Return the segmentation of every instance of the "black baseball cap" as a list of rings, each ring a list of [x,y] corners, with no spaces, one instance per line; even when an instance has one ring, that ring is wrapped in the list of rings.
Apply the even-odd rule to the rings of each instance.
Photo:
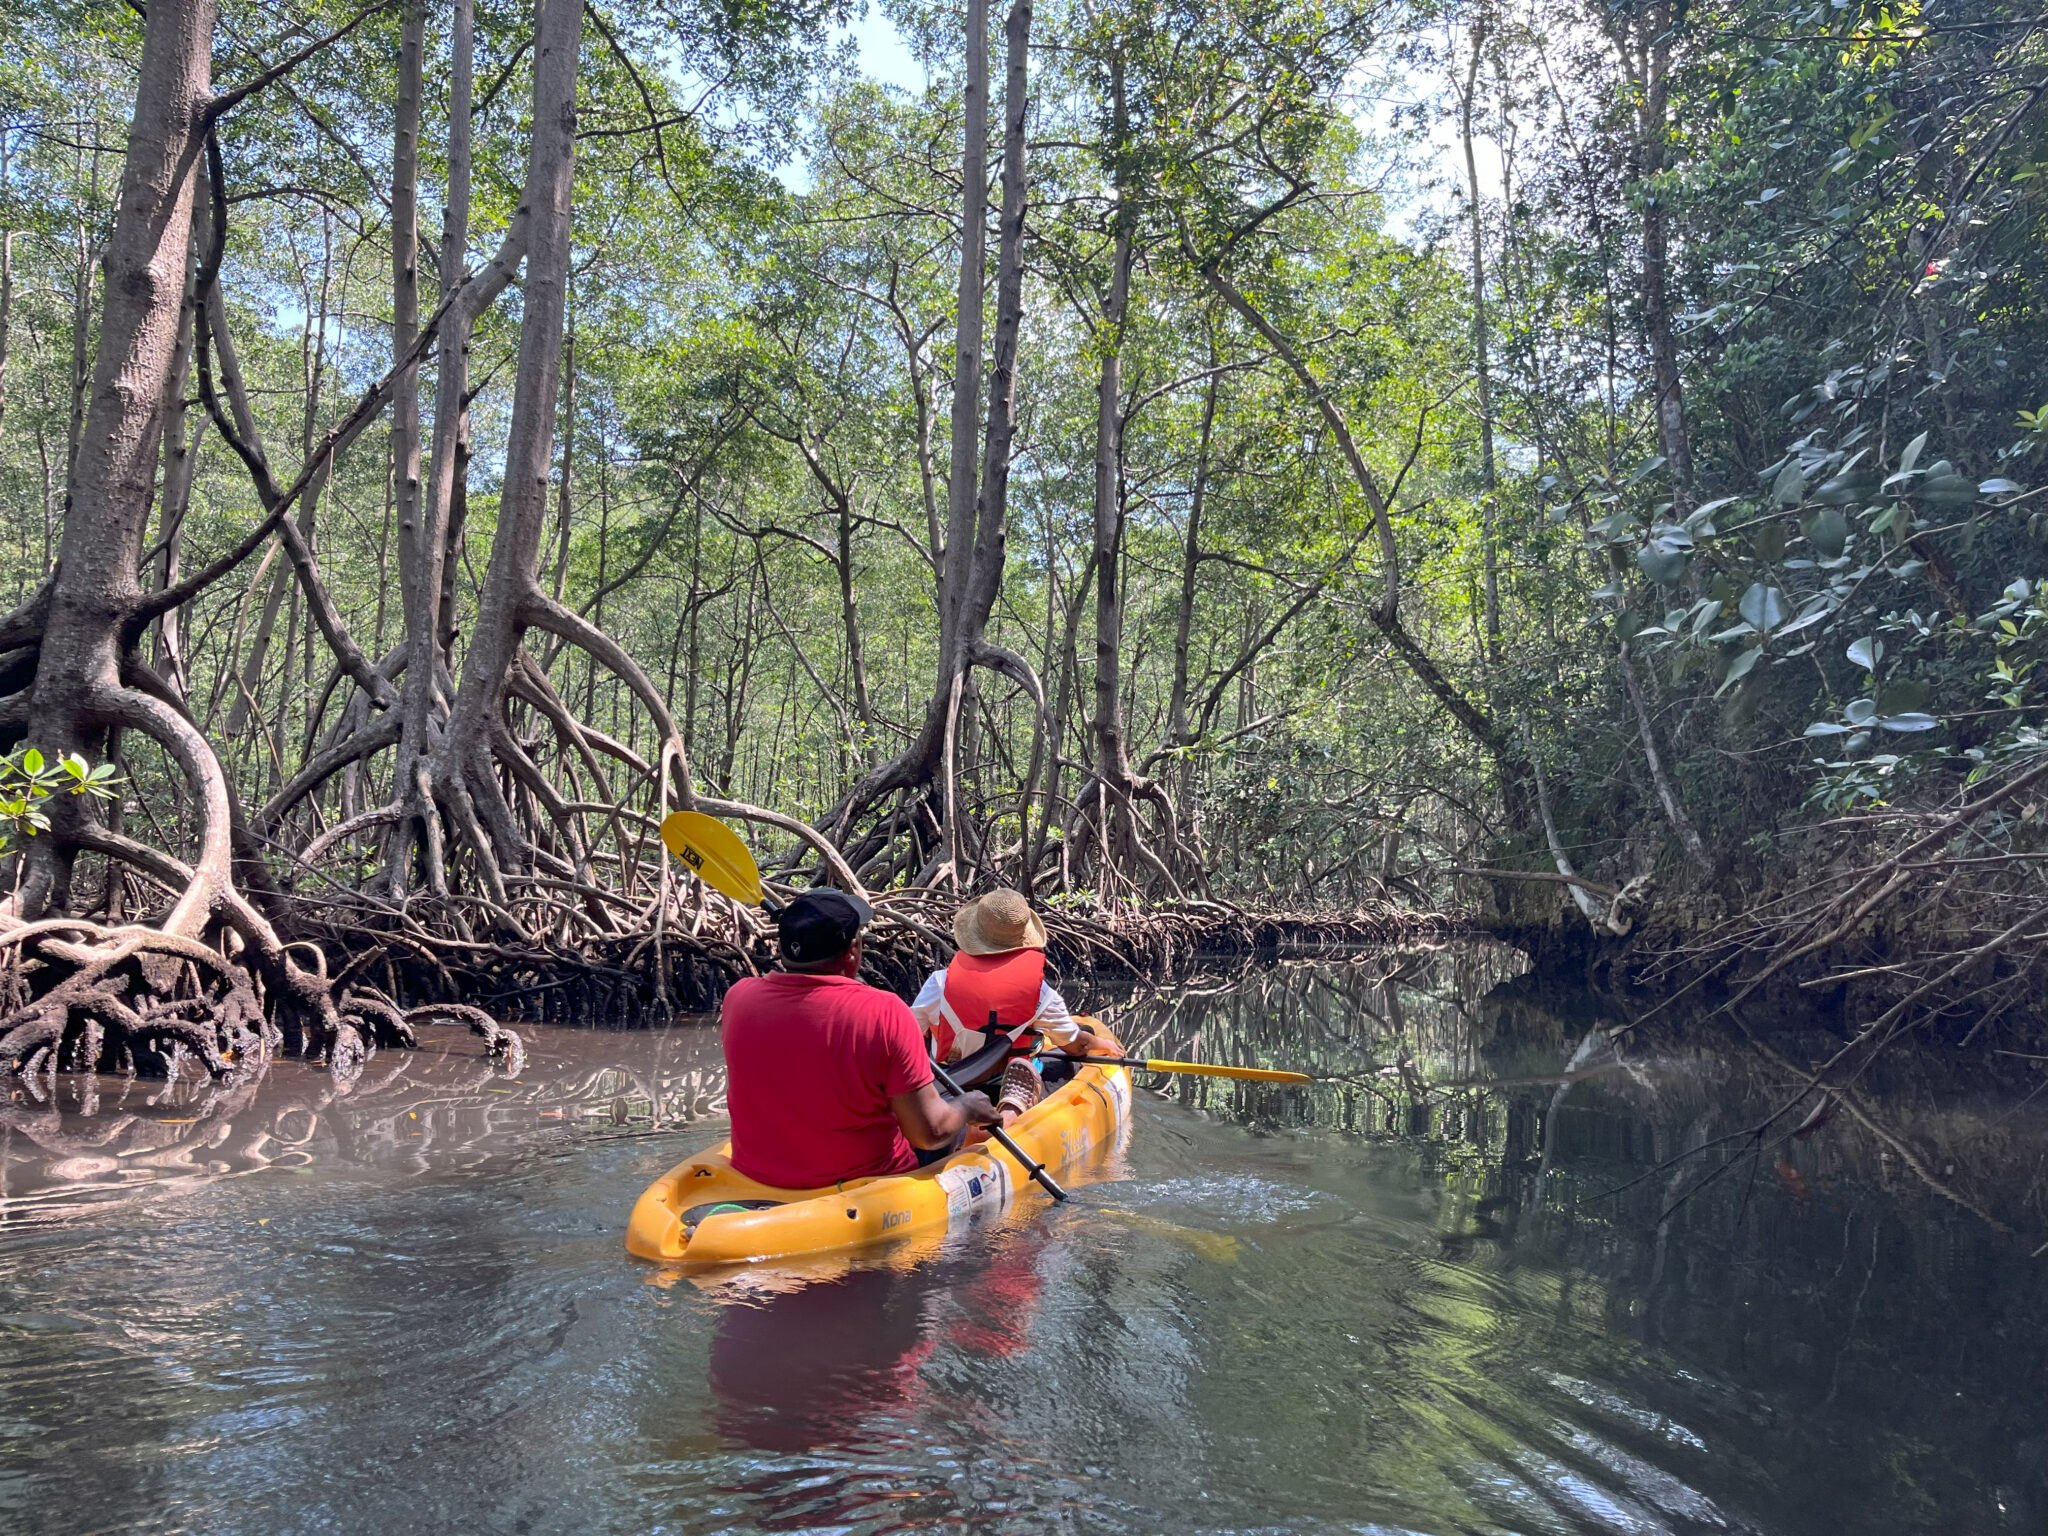
[[[781,909],[776,919],[782,952],[788,960],[801,964],[821,962],[843,955],[851,947],[861,928],[873,918],[873,909],[864,899],[836,889],[826,888],[805,892]]]

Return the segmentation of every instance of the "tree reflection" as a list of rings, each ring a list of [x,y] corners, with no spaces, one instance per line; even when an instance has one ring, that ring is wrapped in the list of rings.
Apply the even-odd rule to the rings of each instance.
[[[379,1165],[410,1173],[478,1167],[536,1128],[594,1122],[663,1132],[723,1114],[725,1084],[715,1032],[696,1024],[629,1033],[528,1028],[529,1050],[500,1060],[461,1026],[421,1026],[421,1049],[380,1055],[354,1085],[339,1085],[324,1070],[291,1060],[272,1061],[239,1083],[62,1074],[52,1082],[18,1077],[0,1111],[0,1224],[56,1220],[81,1206],[319,1161],[342,1165]]]

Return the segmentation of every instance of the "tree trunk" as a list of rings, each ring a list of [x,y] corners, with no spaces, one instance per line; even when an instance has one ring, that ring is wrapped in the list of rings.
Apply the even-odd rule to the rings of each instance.
[[[987,0],[967,0],[961,189],[961,246],[956,305],[956,346],[951,411],[951,445],[946,540],[941,560],[945,576],[941,628],[941,675],[939,692],[949,707],[954,656],[973,558],[979,460],[977,436],[981,404],[984,316],[988,67]]]
[[[557,632],[582,624],[549,602],[537,585],[539,552],[547,515],[565,329],[576,113],[575,88],[582,14],[581,0],[543,0],[536,33],[532,143],[523,203],[531,218],[519,352],[497,527],[457,694],[431,768],[431,787],[474,852],[492,900],[505,903],[502,871],[527,873],[532,855],[500,787],[491,757],[504,692],[525,630],[546,612]],[[445,863],[430,826],[428,848],[432,884],[445,885]],[[650,684],[642,694],[665,724],[665,711]],[[575,638],[588,649],[601,638],[582,625]]]
[[[1131,774],[1123,724],[1121,656],[1124,598],[1120,556],[1123,532],[1121,348],[1128,306],[1133,249],[1128,188],[1118,188],[1110,279],[1096,338],[1100,354],[1094,463],[1093,536],[1096,623],[1093,728],[1099,778],[1116,793],[1121,814]],[[1121,161],[1125,129],[1122,59],[1116,56],[1111,63],[1117,158]]]
[[[1190,685],[1190,650],[1194,610],[1201,563],[1200,542],[1210,470],[1211,445],[1221,376],[1213,370],[1205,386],[1204,404],[1182,556],[1168,716],[1169,744],[1180,748],[1192,742],[1188,712]],[[1209,361],[1212,370],[1218,365],[1213,333],[1210,338]]]
[[[947,545],[942,555],[940,672],[920,729],[905,750],[855,784],[828,820],[843,843],[855,818],[890,791],[923,789],[939,771],[952,700],[952,677],[977,665],[1001,671],[1031,694],[1042,725],[1046,710],[1043,686],[1024,658],[986,640],[985,629],[1001,591],[1006,559],[1008,483],[1015,430],[1017,360],[1022,318],[1022,248],[1027,197],[1026,118],[1032,0],[1014,0],[1006,26],[1006,81],[1002,211],[999,233],[996,335],[979,490],[975,483],[974,415],[980,402],[981,284],[985,268],[987,47],[986,0],[969,0],[966,129],[962,195],[963,232],[954,384],[952,477],[949,484]]]
[[[1626,690],[1637,718],[1646,760],[1656,792],[1669,822],[1689,857],[1702,872],[1711,871],[1711,862],[1698,832],[1686,812],[1665,766],[1658,746],[1653,723],[1627,643],[1623,642],[1617,655]]]
[[[1472,331],[1476,391],[1480,420],[1485,649],[1489,665],[1498,668],[1501,658],[1497,538],[1498,492],[1490,363],[1484,225],[1475,151],[1473,121],[1479,69],[1487,34],[1488,18],[1482,7],[1472,22],[1469,66],[1460,92],[1460,133],[1466,169],[1471,248]]]
[[[94,252],[82,223],[76,231],[75,262],[73,293],[71,370],[65,465],[67,497],[71,494],[88,406],[88,391],[91,380],[90,348],[93,290]],[[50,553],[47,535],[44,554],[47,563]]]
[[[190,248],[193,188],[209,94],[214,0],[156,0],[145,23],[143,56],[113,233],[107,251],[105,297],[98,355],[67,487],[66,514],[32,699],[38,743],[48,755],[77,752],[97,763],[104,757],[109,701],[123,691],[122,666],[131,641],[123,627],[142,596],[138,568],[153,498],[165,392],[174,366]],[[17,904],[30,919],[67,904],[77,844],[63,834],[81,822],[80,802],[64,795],[53,800],[56,835],[31,842]],[[216,878],[226,878],[228,863],[224,779],[205,808],[210,820],[204,857]],[[195,915],[181,902],[178,919],[188,924]]]
[[[441,655],[451,666],[456,636],[457,608],[454,577],[460,562],[466,526],[466,493],[472,429],[466,405],[469,349],[475,317],[485,305],[459,306],[445,317],[437,343],[435,430],[424,530],[436,549],[437,639]],[[462,286],[466,272],[471,198],[474,28],[472,0],[454,0],[452,23],[447,192],[440,250],[440,289],[444,302]]]
[[[870,742],[875,734],[875,723],[869,695],[865,653],[855,586],[852,531],[853,523],[852,494],[851,489],[841,488],[835,497],[837,548],[837,574],[839,579],[842,622],[857,714]],[[873,747],[863,742],[863,755]]]
[[[1667,166],[1668,106],[1672,16],[1668,0],[1657,0],[1638,21],[1641,36],[1638,133],[1643,212],[1641,285],[1646,336],[1651,356],[1659,446],[1675,489],[1676,510],[1682,515],[1689,508],[1693,468],[1669,293],[1669,237],[1667,212],[1658,183]]]
[[[13,269],[13,245],[16,232],[0,228],[0,424],[4,424],[7,401],[7,366],[9,358],[14,276]],[[0,130],[0,194],[5,192],[5,130]]]
[[[179,579],[184,524],[189,511],[205,420],[202,412],[188,429],[186,398],[197,319],[198,249],[205,212],[196,194],[192,200],[190,247],[180,311],[176,348],[163,399],[162,481],[159,502],[157,588],[168,588]],[[182,696],[189,692],[182,646],[182,614],[174,608],[159,618],[153,662],[162,678]]]
[[[404,362],[394,391],[390,432],[402,615],[408,654],[403,705],[403,737],[398,758],[399,785],[409,786],[413,761],[422,755],[437,692],[438,576],[436,531],[423,526],[422,464],[417,362]],[[406,0],[401,22],[393,148],[391,240],[392,258],[393,359],[409,360],[418,340],[418,152],[425,19],[424,0]],[[386,874],[394,895],[407,890],[411,842],[404,829],[390,840]]]
[[[561,417],[562,448],[558,500],[556,553],[552,581],[552,595],[559,603],[565,592],[573,524],[572,496],[574,480],[575,417],[575,335],[572,327],[568,332],[564,344],[564,381]],[[601,572],[598,587],[601,592],[605,581]]]

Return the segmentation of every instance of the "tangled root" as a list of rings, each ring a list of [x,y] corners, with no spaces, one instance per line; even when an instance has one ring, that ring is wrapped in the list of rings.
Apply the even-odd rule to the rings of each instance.
[[[23,925],[0,937],[0,1064],[31,1075],[59,1069],[176,1076],[189,1054],[215,1079],[230,1081],[268,1061],[284,1041],[280,1028],[269,1020],[250,971],[218,951],[195,941],[141,927],[107,927],[79,920],[59,919]]]
[[[417,1024],[442,1021],[466,1024],[484,1040],[493,1062],[515,1074],[525,1058],[521,1039],[477,1008],[450,1002],[405,1010],[383,990],[360,981],[345,985],[331,1008],[307,1009],[296,995],[266,994],[261,975],[242,959],[194,940],[139,926],[108,927],[80,920],[58,919],[22,925],[0,935],[0,1071],[13,1070],[33,1082],[62,1070],[179,1078],[189,1059],[224,1087],[252,1078],[283,1050],[325,1062],[339,1087],[354,1084],[377,1047],[415,1047]],[[324,961],[315,960],[324,985]]]

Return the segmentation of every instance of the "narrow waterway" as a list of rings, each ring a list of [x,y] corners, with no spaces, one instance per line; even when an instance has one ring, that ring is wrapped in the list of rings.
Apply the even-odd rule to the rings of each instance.
[[[963,1240],[790,1274],[762,1268],[708,1282],[631,1261],[620,1246],[626,1211],[646,1182],[724,1129],[716,1035],[698,1023],[653,1033],[531,1028],[517,1078],[493,1069],[465,1033],[436,1029],[417,1053],[382,1052],[351,1094],[290,1063],[237,1090],[103,1079],[0,1105],[0,1531],[892,1532],[1635,1533],[2039,1532],[2048,1521],[2048,1325],[2039,1264],[2048,1122],[2033,1061],[1982,1083],[1898,1067],[1795,1137],[1745,1135],[1796,1091],[1781,1066],[1730,1039],[1617,1039],[1593,1000],[1533,986],[1499,953],[1458,947],[1432,955],[1286,967],[1125,1003],[1116,1027],[1154,1051],[1344,1074],[1309,1090],[1141,1078],[1132,1136],[1057,1210],[1034,1195]]]

